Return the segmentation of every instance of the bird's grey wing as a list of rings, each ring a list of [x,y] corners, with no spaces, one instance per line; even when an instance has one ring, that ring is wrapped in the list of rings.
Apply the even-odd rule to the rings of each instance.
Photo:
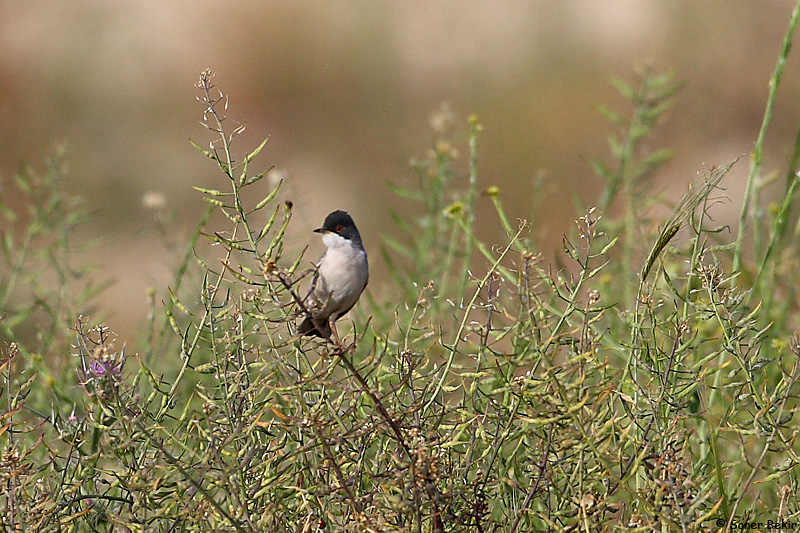
[[[369,280],[369,276],[367,274],[367,278],[360,292],[359,293],[359,298],[356,298],[356,302],[355,300],[348,308],[341,312],[337,315],[337,319],[347,314],[354,306],[360,298],[360,296],[363,292],[367,285]]]

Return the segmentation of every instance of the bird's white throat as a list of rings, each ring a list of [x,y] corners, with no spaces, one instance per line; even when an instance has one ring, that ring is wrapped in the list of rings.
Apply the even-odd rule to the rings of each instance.
[[[336,233],[329,232],[325,232],[322,236],[323,242],[328,249],[337,248],[343,246],[353,246],[353,243],[347,239]]]

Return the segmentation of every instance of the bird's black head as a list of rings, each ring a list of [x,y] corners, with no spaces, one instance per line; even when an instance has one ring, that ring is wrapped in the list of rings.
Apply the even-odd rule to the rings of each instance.
[[[346,239],[361,243],[361,238],[353,220],[347,212],[340,210],[332,212],[326,217],[323,226],[313,231],[324,234],[328,232],[337,234]]]

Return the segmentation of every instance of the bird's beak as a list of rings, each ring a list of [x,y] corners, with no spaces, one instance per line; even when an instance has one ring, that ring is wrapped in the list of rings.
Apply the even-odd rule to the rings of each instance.
[[[314,229],[313,232],[320,233],[324,233],[326,230],[323,228],[316,228],[318,229]]]

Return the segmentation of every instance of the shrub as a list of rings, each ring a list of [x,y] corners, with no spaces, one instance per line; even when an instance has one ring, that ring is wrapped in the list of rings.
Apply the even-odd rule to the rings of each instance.
[[[340,321],[340,341],[297,338],[295,323],[305,312],[303,254],[289,255],[282,245],[293,207],[250,166],[267,141],[238,159],[231,147],[242,127],[228,129],[227,100],[205,70],[198,83],[204,125],[214,137],[208,149],[195,145],[224,175],[221,188],[197,188],[208,204],[159,312],[152,312],[147,342],[138,353],[119,346],[108,327],[83,318],[95,289],[81,285],[85,273],[71,266],[71,227],[82,218],[58,189],[57,158],[43,178],[25,171],[17,183],[29,199],[26,217],[4,204],[2,299],[4,310],[2,449],[2,524],[6,530],[75,531],[374,531],[705,530],[753,520],[797,520],[797,447],[792,419],[798,407],[800,336],[792,331],[797,319],[796,245],[786,234],[798,180],[799,142],[786,168],[786,197],[767,223],[751,224],[758,190],[763,133],[756,144],[739,235],[732,243],[707,215],[733,162],[705,169],[658,230],[643,217],[652,200],[643,185],[670,155],[668,151],[645,152],[642,143],[669,105],[675,86],[671,76],[644,71],[637,85],[614,82],[634,106],[630,118],[603,110],[623,134],[611,142],[613,163],[591,163],[607,186],[598,204],[580,215],[555,268],[545,265],[524,221],[514,224],[504,212],[498,187],[478,188],[478,119],[470,118],[466,133],[446,131],[425,159],[415,162],[417,186],[394,186],[396,193],[421,205],[417,217],[393,216],[402,235],[386,238],[382,254],[391,275],[390,288],[366,295],[352,320]],[[506,239],[493,246],[475,237],[475,205],[483,197],[495,205],[495,223]],[[467,176],[458,173],[455,146],[466,140]],[[788,43],[776,68],[768,111],[776,94]],[[748,229],[755,238],[752,262],[741,245]],[[47,327],[26,328],[36,313]]]

